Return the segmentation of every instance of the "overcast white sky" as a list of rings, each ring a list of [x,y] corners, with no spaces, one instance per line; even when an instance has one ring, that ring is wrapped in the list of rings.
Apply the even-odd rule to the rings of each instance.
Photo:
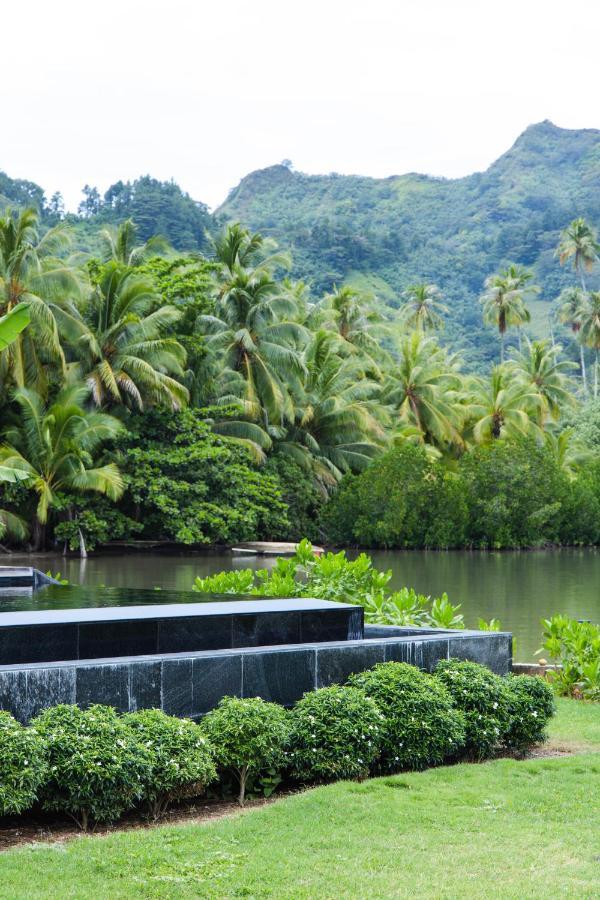
[[[415,171],[454,177],[484,168],[507,148],[528,124],[547,118],[564,127],[600,127],[600,107],[594,99],[600,75],[600,2],[581,0],[571,7],[555,0],[220,0],[101,0],[30,0],[1,5],[2,75],[0,82],[0,170],[41,183],[48,194],[61,189],[70,208],[76,208],[85,181],[105,190],[110,183],[148,173],[161,179],[174,178],[189,194],[215,207],[247,172],[290,158],[298,169],[312,173],[340,172],[380,176]]]

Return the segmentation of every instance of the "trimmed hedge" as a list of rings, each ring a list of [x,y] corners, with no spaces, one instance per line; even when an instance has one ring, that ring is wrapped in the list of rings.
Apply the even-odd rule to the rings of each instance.
[[[540,677],[521,675],[515,676],[511,675],[505,680],[509,691],[509,705],[510,715],[509,726],[504,735],[504,745],[510,750],[524,751],[533,745],[541,743],[546,739],[546,726],[555,712],[554,695],[551,686]]]
[[[378,664],[370,670],[351,676],[348,683],[361,689],[376,702],[384,716],[381,755],[378,766],[380,770],[395,771],[402,769],[422,769],[428,766],[439,764],[458,755],[463,746],[465,735],[464,721],[460,713],[454,709],[451,698],[444,686],[432,676],[413,666],[403,663],[390,662]]]
[[[45,743],[34,728],[25,728],[12,717],[8,712],[0,711],[0,815],[17,814],[31,807],[37,797],[37,792],[47,776],[47,765],[45,755]]]

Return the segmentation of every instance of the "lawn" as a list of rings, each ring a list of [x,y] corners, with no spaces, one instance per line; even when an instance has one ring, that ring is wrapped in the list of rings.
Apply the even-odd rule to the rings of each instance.
[[[77,839],[65,844],[29,846],[0,855],[0,883],[3,900],[15,898],[234,897],[317,898],[531,898],[541,896],[591,898],[600,894],[600,705],[562,701],[552,727],[549,752],[576,751],[574,755],[523,760],[501,759],[480,765],[461,765],[355,783],[339,783],[305,792],[217,822],[160,827]]]

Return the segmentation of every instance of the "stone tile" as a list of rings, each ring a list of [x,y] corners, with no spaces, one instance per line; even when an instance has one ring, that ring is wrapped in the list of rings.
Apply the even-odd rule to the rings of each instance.
[[[103,663],[96,666],[77,666],[76,671],[76,701],[80,706],[85,707],[94,704],[101,704],[113,706],[120,712],[129,712],[129,664],[117,664]]]
[[[512,639],[510,634],[482,632],[481,634],[457,635],[449,639],[449,658],[455,658],[469,660],[488,666],[496,674],[504,675],[510,673],[512,662]]]
[[[200,716],[217,706],[223,696],[242,696],[242,654],[238,653],[210,656],[195,657],[193,661],[193,695],[192,716]]]
[[[357,610],[350,608],[341,609],[305,611],[301,615],[301,634],[300,639],[302,643],[346,641],[351,630],[350,621],[352,614],[356,615]]]
[[[299,612],[267,613],[240,615],[234,616],[232,627],[232,647],[236,648],[300,643],[301,637]],[[319,613],[311,613],[311,615],[319,615]]]
[[[162,619],[158,622],[158,653],[172,653],[230,648],[232,644],[232,617],[224,615]]]
[[[420,667],[428,672],[432,672],[440,660],[444,660],[448,658],[448,654],[449,642],[447,638],[440,638],[438,639],[431,639],[422,641],[420,645]]]
[[[162,663],[161,680],[161,689],[162,707],[165,712],[170,715],[185,717],[193,715],[193,693],[192,670],[193,663],[191,659],[164,659]]]
[[[123,621],[101,622],[79,625],[79,659],[89,659],[156,654],[158,626],[156,620]]]
[[[76,700],[76,671],[74,667],[61,667],[47,668],[29,668],[26,673],[27,679],[26,704],[25,712],[27,720],[31,719],[44,709],[60,704],[74,704]]]
[[[347,638],[349,640],[358,640],[363,638],[364,634],[364,611],[361,606],[350,611],[348,623]]]
[[[10,713],[21,722],[25,723],[27,720],[27,672],[23,670],[8,671],[0,672],[0,709]]]
[[[316,647],[316,686],[321,687],[336,683],[342,685],[350,675],[367,669],[380,662],[384,662],[384,643],[363,644],[365,645],[353,644],[342,645],[335,647]]]
[[[24,627],[0,627],[0,665],[11,665],[77,659],[77,625],[54,624],[41,624],[36,626]]]
[[[289,705],[302,697],[303,693],[315,689],[316,659],[316,650],[312,649],[280,650],[270,652],[248,653],[243,656],[243,697],[259,696],[266,700]]]
[[[411,638],[406,640],[399,640],[396,642],[386,641],[385,645],[384,656],[386,662],[390,661],[401,662],[421,667],[423,658],[422,651],[422,642],[417,642]]]
[[[133,712],[139,709],[161,708],[161,663],[156,661],[129,662],[129,710]]]

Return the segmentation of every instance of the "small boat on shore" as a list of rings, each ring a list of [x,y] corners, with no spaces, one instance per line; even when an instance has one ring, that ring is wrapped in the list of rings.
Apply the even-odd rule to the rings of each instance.
[[[257,542],[244,542],[232,547],[231,551],[233,555],[272,556],[281,556],[285,557],[293,556],[296,551],[297,544],[288,542],[275,542],[259,541]],[[324,553],[323,548],[314,545],[313,551],[316,555],[320,555]]]

